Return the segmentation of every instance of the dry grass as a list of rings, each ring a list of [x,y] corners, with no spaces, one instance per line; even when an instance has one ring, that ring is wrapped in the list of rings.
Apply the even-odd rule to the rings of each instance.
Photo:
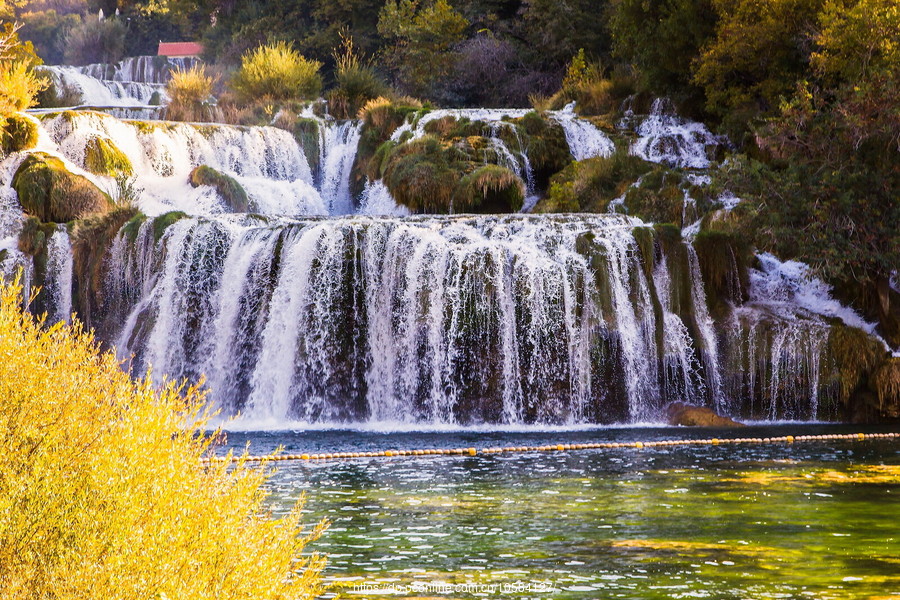
[[[0,286],[0,448],[0,571],[5,599],[61,598],[278,599],[312,598],[321,593],[320,575],[324,559],[301,555],[307,542],[322,533],[323,523],[304,533],[298,508],[282,519],[273,519],[266,508],[265,473],[239,462],[237,466],[203,465],[199,459],[210,451],[210,437],[202,434],[206,419],[203,394],[195,387],[187,388],[169,384],[159,389],[146,380],[134,381],[121,369],[113,353],[100,353],[96,343],[80,324],[46,326],[21,311],[20,288],[15,284]]]
[[[172,72],[171,78],[166,87],[166,91],[170,101],[166,109],[166,117],[171,120],[182,121],[201,121],[209,118],[209,102],[215,82],[214,77],[208,75],[203,65],[197,64],[186,70],[178,69]]]

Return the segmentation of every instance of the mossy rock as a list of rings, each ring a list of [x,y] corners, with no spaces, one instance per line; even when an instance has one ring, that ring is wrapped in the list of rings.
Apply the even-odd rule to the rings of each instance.
[[[666,407],[666,414],[670,425],[679,426],[706,427],[743,427],[744,425],[726,416],[720,415],[708,407],[699,406],[678,402],[673,402]]]
[[[189,178],[190,183],[194,188],[204,184],[215,188],[218,194],[232,212],[244,213],[249,211],[249,198],[245,190],[235,179],[208,166],[202,165],[192,169]]]
[[[133,175],[133,166],[127,156],[108,138],[96,136],[89,139],[85,147],[85,156],[84,165],[85,169],[95,174],[115,177],[120,176],[129,177]]]
[[[13,178],[12,186],[16,191],[24,211],[44,222],[66,222],[108,212],[114,205],[109,195],[99,189],[85,177],[70,172],[60,159],[43,153],[35,153],[28,156],[22,163]]]
[[[473,161],[465,149],[454,143],[443,141],[432,135],[426,135],[419,139],[393,146],[383,145],[378,154],[382,156],[380,168],[384,183],[398,202],[416,213],[444,214],[466,212],[512,212],[521,209],[525,190],[524,184],[517,175],[505,167]]]
[[[496,165],[484,165],[462,179],[458,185],[454,200],[454,209],[488,213],[498,213],[517,212],[522,209],[525,193],[525,185],[519,177],[507,168]]]
[[[885,352],[883,345],[864,331],[835,320],[830,328],[827,349],[827,354],[833,362],[835,369],[836,381],[839,391],[839,399],[845,406],[855,393],[866,387],[869,376],[875,369]]]
[[[8,154],[28,150],[36,146],[38,139],[38,128],[36,123],[31,119],[21,114],[14,113],[6,116],[0,116],[0,148],[3,154]]]
[[[642,175],[652,169],[653,165],[625,152],[618,152],[609,157],[599,157],[573,162],[560,172],[551,178],[547,197],[536,206],[536,212],[606,212],[610,201],[622,195]]]
[[[884,361],[873,373],[869,380],[869,389],[876,394],[878,401],[878,408],[879,416],[883,419],[900,419],[900,357],[891,357]]]
[[[188,217],[188,215],[181,211],[172,211],[155,217],[153,222],[154,234],[154,240],[158,242],[163,236],[167,228],[180,220]]]
[[[431,213],[444,214],[453,212],[454,193],[456,186],[463,176],[465,156],[457,157],[447,150],[436,137],[428,135],[408,143],[401,144],[391,150],[382,168],[384,174],[383,181],[397,202],[417,213]]]
[[[40,255],[45,251],[47,242],[52,235],[56,232],[57,224],[43,223],[35,217],[29,217],[25,221],[19,235],[18,243],[18,247],[20,251],[33,257]]]
[[[697,255],[710,310],[716,316],[728,311],[728,305],[741,303],[748,297],[749,279],[749,264],[753,254],[751,249],[740,237],[726,233],[711,231],[701,231],[692,242]]]
[[[562,125],[533,111],[520,118],[511,121],[517,130],[506,128],[500,131],[500,136],[510,148],[514,149],[519,141],[527,152],[536,181],[541,186],[546,186],[552,176],[567,167],[573,160]]]
[[[319,164],[320,152],[320,123],[315,119],[303,117],[298,117],[293,125],[292,132],[293,135],[303,150],[309,162],[309,166],[313,172],[317,172],[321,167]]]

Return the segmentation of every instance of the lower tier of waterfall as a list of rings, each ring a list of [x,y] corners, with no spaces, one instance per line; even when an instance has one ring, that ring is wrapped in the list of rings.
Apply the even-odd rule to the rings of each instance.
[[[397,422],[439,424],[644,422],[657,419],[664,404],[677,400],[710,405],[736,415],[772,419],[826,419],[836,409],[828,400],[829,365],[825,351],[830,326],[810,312],[775,310],[762,297],[715,318],[710,314],[698,257],[688,242],[670,239],[636,220],[614,215],[529,216],[353,217],[288,220],[235,215],[217,218],[182,218],[162,231],[153,217],[124,225],[108,249],[76,250],[76,264],[102,264],[102,277],[79,282],[77,305],[82,315],[138,374],[152,365],[155,379],[205,376],[214,402],[227,413],[262,422]]]

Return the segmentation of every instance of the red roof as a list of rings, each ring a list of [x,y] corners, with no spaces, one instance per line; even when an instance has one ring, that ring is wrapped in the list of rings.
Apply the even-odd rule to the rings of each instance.
[[[158,56],[195,56],[201,54],[203,50],[203,46],[201,44],[194,42],[178,42],[166,43],[160,42],[158,49]]]

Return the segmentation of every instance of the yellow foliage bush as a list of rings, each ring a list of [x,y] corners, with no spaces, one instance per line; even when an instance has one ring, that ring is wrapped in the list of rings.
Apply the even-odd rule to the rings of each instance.
[[[322,87],[322,79],[319,71],[321,62],[307,59],[283,41],[271,44],[261,46],[245,54],[242,58],[242,63],[231,82],[231,87],[242,100],[251,101],[264,96],[268,96],[275,100],[312,99],[317,97]]]
[[[0,587],[2,598],[132,599],[139,598],[227,599],[311,598],[321,593],[320,576],[325,560],[316,555],[300,556],[305,544],[322,532],[324,523],[305,533],[300,524],[299,506],[286,517],[274,520],[265,507],[264,471],[243,465],[203,464],[200,458],[210,451],[210,437],[201,434],[207,416],[201,391],[170,384],[159,390],[146,379],[135,382],[120,368],[113,353],[101,353],[91,335],[78,324],[46,326],[20,310],[20,286],[0,283]]]
[[[171,73],[171,78],[166,87],[166,92],[169,97],[170,101],[166,109],[166,117],[171,120],[182,121],[200,121],[205,119],[209,116],[208,103],[213,90],[214,78],[207,74],[204,65],[196,64],[188,69],[177,69]]]

